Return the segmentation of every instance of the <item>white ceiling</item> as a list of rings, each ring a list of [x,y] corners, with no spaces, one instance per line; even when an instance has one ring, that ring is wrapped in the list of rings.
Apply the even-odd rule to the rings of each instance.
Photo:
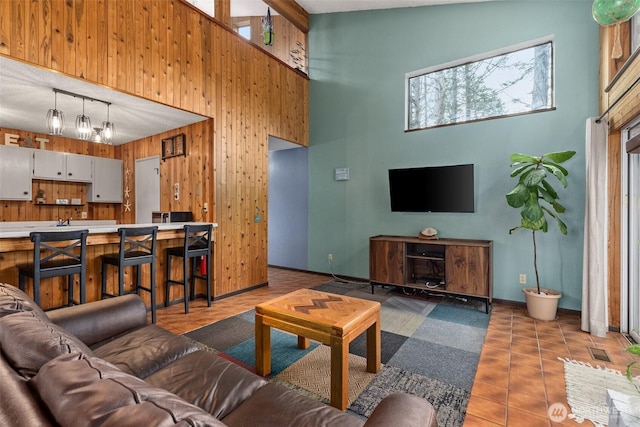
[[[317,14],[352,11],[382,9],[413,7],[457,3],[466,3],[488,1],[493,0],[295,0],[310,14]],[[241,2],[254,0],[231,0]]]
[[[115,124],[116,130],[114,146],[167,131],[206,119],[201,116],[129,95],[89,83],[83,80],[70,78],[60,74],[0,56],[0,128],[10,128],[47,134],[46,117],[48,110],[54,108],[54,88],[60,89],[112,103],[109,109],[109,119]],[[60,94],[57,97],[57,109],[63,111],[65,118],[65,130],[62,136],[76,138],[74,129],[76,116],[82,113],[82,99]],[[100,102],[85,101],[85,115],[89,116],[93,127],[99,127],[107,118],[107,106]]]

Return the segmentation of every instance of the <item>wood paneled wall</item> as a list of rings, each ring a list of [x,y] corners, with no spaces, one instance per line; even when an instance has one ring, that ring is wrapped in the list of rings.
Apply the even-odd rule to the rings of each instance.
[[[7,221],[49,221],[64,218],[81,219],[81,211],[87,212],[87,219],[93,220],[110,219],[119,219],[118,214],[121,205],[105,203],[101,204],[87,203],[87,188],[89,184],[35,179],[32,182],[32,190],[33,200],[29,202],[21,201],[0,201],[0,222]],[[5,128],[0,128],[0,141],[4,141],[4,133],[19,135],[18,143],[22,146],[27,136],[31,137],[35,147],[39,147],[36,138],[48,138],[45,149],[54,151],[95,156],[99,157],[114,158],[114,147],[102,144],[90,143],[69,138]],[[71,199],[79,197],[85,206],[81,207],[61,206],[41,206],[34,203],[36,195],[41,188],[48,202],[52,203],[59,198]]]
[[[267,208],[268,136],[272,135],[304,146],[308,146],[308,79],[273,57],[245,41],[232,31],[181,0],[0,0],[0,54],[118,90],[215,119],[213,164],[209,164],[209,181],[215,184],[215,210],[212,219],[219,223],[216,240],[216,270],[219,295],[267,282]],[[262,222],[253,221],[258,208],[262,213]]]

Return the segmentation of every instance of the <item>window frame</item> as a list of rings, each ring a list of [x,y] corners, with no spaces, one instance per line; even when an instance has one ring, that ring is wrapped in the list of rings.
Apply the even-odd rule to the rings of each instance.
[[[452,61],[428,67],[410,72],[405,74],[404,85],[405,96],[404,97],[404,132],[411,132],[448,126],[473,123],[483,121],[543,112],[556,110],[555,97],[555,35],[551,34],[546,36],[493,50]],[[464,65],[507,54],[535,47],[547,43],[551,43],[551,65],[550,76],[551,92],[550,96],[551,100],[551,107],[542,108],[528,111],[500,115],[483,118],[440,124],[412,129],[409,127],[410,113],[409,80],[415,77]]]

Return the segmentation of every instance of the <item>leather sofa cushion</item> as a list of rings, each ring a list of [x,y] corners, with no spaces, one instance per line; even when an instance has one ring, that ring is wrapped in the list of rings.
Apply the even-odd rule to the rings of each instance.
[[[113,364],[123,371],[140,378],[144,378],[184,356],[197,350],[196,346],[183,337],[172,333],[155,325],[148,325],[111,341],[93,350],[95,355]]]
[[[33,311],[46,320],[47,317],[43,310],[27,295],[17,287],[2,283],[0,283],[0,318],[14,313],[26,311]]]
[[[4,358],[0,357],[0,426],[40,427],[44,427],[53,425],[45,409],[41,409],[40,402],[37,397],[33,395],[27,381],[16,373],[8,364]]]
[[[221,420],[229,427],[254,426],[259,425],[263,427],[296,427],[300,426],[313,427],[329,426],[352,427],[362,427],[365,421],[302,395],[277,383],[269,383],[255,392],[252,396],[243,402],[238,408]]]
[[[146,378],[148,383],[176,394],[187,401],[196,405],[218,418],[221,419],[232,411],[258,389],[267,383],[264,379],[229,361],[215,354],[204,351],[197,351],[182,358]]]
[[[42,365],[61,354],[80,353],[87,355],[92,355],[92,351],[83,343],[60,327],[42,318],[34,311],[25,311],[0,318],[0,344],[4,355],[15,371],[26,378],[31,378],[36,374]]]
[[[87,426],[178,426],[224,426],[219,420],[199,408],[184,401],[174,394],[152,386],[140,379],[120,371],[114,366],[98,358],[92,357],[85,358],[78,354],[70,354],[61,356],[45,364],[32,381],[38,394],[56,420],[60,425]]]

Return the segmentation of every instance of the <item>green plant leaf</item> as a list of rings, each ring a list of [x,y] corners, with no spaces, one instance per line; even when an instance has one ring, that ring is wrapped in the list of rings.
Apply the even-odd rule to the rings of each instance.
[[[556,163],[562,163],[568,160],[573,157],[576,153],[575,151],[558,151],[560,152],[555,152],[547,153],[543,155],[543,158],[547,158],[551,160]]]
[[[633,382],[633,370],[635,366],[638,362],[636,361],[634,361],[628,364],[627,366],[626,375],[627,379],[631,382]]]
[[[514,153],[510,155],[510,161],[512,165],[514,165],[520,163],[527,163],[536,164],[540,161],[540,157],[538,157],[527,155],[520,153]]]
[[[544,169],[536,169],[531,171],[524,180],[521,181],[525,186],[530,188],[538,185],[545,179],[547,174]]]
[[[539,186],[538,189],[539,193],[542,197],[547,203],[551,204],[555,203],[555,198],[544,188]]]
[[[522,207],[528,198],[528,189],[523,185],[519,183],[506,195],[507,201],[509,205],[515,208]]]
[[[551,173],[561,182],[564,187],[567,187],[567,181],[566,177],[562,172],[561,170],[554,166],[549,164],[543,164],[543,168],[547,170]]]
[[[556,201],[552,203],[552,205],[555,211],[560,214],[565,212],[566,210],[564,206],[559,203],[559,202]]]
[[[634,344],[625,349],[625,351],[626,351],[636,355],[640,355],[640,344]]]
[[[556,163],[550,162],[545,161],[543,160],[542,164],[552,166],[558,169],[562,172],[564,176],[568,176],[569,173],[567,169]]]
[[[543,215],[539,220],[535,221],[530,221],[524,218],[521,219],[521,226],[522,228],[526,228],[535,231],[541,231],[546,233],[548,227],[546,219]]]
[[[513,177],[517,176],[518,175],[527,169],[533,167],[533,165],[527,164],[524,165],[519,167],[513,171],[512,172],[510,176]]]
[[[544,212],[539,204],[539,200],[536,189],[531,189],[529,193],[529,197],[522,210],[521,213],[522,218],[529,223],[534,224],[539,222],[540,218],[544,218]]]
[[[547,192],[555,199],[558,199],[559,197],[557,193],[549,183],[546,180],[542,182],[542,185]]]

